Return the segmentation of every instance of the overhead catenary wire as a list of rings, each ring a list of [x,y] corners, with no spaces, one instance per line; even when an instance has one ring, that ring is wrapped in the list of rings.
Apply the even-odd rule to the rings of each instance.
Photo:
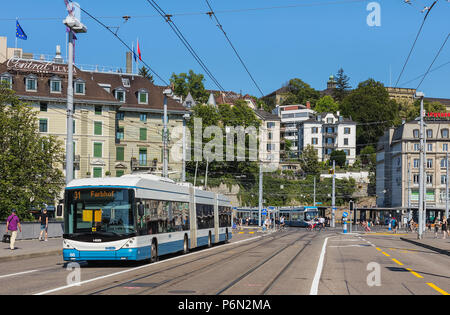
[[[442,51],[448,40],[450,36],[450,33],[448,33],[446,38],[440,48],[438,52],[435,56],[435,57],[432,62],[428,68],[426,72],[423,76],[422,79],[416,88],[417,91],[421,85],[430,71],[430,70],[437,59]]]
[[[121,37],[117,35],[117,32],[113,32],[110,27],[109,27],[103,23],[98,19],[91,14],[86,10],[80,7],[81,11],[82,11],[99,24],[106,29],[122,43],[130,52],[134,54],[134,52],[132,48],[127,44],[125,42]],[[140,61],[160,80],[166,85],[164,86],[169,86],[169,83],[165,80],[155,71],[143,60]]]
[[[398,84],[405,69],[407,64],[408,64],[410,58],[418,39],[422,31],[424,25],[433,7],[434,7],[438,0],[435,0],[427,12],[422,22],[418,32],[417,31],[416,37],[410,50],[405,62],[399,75],[396,82],[395,87],[398,87]]]
[[[192,47],[189,42],[181,32],[172,19],[171,20],[172,15],[168,14],[158,6],[158,4],[153,0],[146,0],[160,15],[168,24],[173,31],[190,53],[219,89],[220,91],[225,92],[224,88],[222,86],[201,59],[196,52]]]
[[[232,43],[226,32],[224,30],[222,25],[218,19],[208,0],[205,0],[208,6],[211,11],[207,13],[211,18],[212,15],[217,23],[217,27],[221,30],[225,37],[228,42],[238,58],[242,65],[261,94],[262,97],[264,97],[264,94],[252,75],[245,64],[238,52]]]

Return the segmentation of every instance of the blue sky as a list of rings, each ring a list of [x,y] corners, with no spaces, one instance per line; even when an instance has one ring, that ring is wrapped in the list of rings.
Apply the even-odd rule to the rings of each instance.
[[[372,77],[388,86],[395,83],[424,16],[420,11],[424,6],[432,4],[433,0],[412,0],[413,5],[404,4],[402,0],[377,0],[381,7],[381,27],[368,27],[366,20],[370,12],[365,8],[370,1],[354,0],[209,0],[221,23],[263,92],[267,94],[277,89],[290,79],[297,77],[319,90],[325,89],[328,77],[342,67],[351,80],[351,84],[354,88],[360,82]],[[145,0],[115,1],[98,0],[94,1],[79,0],[80,5],[107,25],[119,27],[118,35],[130,45],[139,38],[143,59],[161,76],[168,81],[172,73],[188,72],[191,68],[197,73],[205,73],[164,21]],[[224,89],[261,96],[216,25],[204,12],[209,11],[205,0],[158,0],[159,6],[173,17],[174,21]],[[38,3],[33,0],[3,1],[0,16],[0,36],[8,36],[8,46],[14,47],[16,16],[28,36],[28,40],[18,40],[18,46],[26,52],[53,55],[56,45],[60,45],[65,56],[65,28],[62,21],[67,14],[63,0],[43,0]],[[420,79],[401,85],[417,77],[426,71],[450,30],[450,4],[444,0],[439,0],[429,16],[413,53],[398,86],[416,88]],[[82,15],[82,21],[88,28],[88,33],[79,35],[76,47],[76,63],[125,68],[125,49],[120,42],[88,16]],[[450,98],[450,63],[429,74],[420,88],[429,97]],[[450,62],[450,41],[435,62],[434,67]],[[206,75],[205,87],[213,89],[218,89]],[[132,16],[125,24],[121,17],[125,15]]]

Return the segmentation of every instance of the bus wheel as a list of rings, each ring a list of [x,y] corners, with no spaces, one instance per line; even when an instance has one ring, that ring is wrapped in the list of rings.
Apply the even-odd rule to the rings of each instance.
[[[151,250],[151,256],[150,261],[151,263],[159,261],[158,260],[157,245],[155,240],[152,241]]]
[[[208,247],[209,249],[212,245],[211,232],[209,232],[208,241]]]
[[[189,252],[188,239],[187,235],[185,235],[184,239],[183,250],[183,254],[187,254]]]

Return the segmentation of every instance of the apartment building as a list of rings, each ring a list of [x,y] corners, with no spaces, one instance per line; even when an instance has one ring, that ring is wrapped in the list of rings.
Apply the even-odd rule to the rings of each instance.
[[[294,105],[288,105],[278,106],[273,110],[273,114],[277,115],[281,119],[280,132],[280,137],[281,141],[284,146],[287,139],[291,143],[290,152],[286,155],[292,157],[298,155],[299,149],[299,125],[303,122],[310,119],[310,118],[314,117],[315,113],[310,107],[309,102],[305,105],[296,104]]]
[[[164,97],[162,89],[154,85],[145,78],[131,73],[84,71],[74,66],[74,132],[73,136],[74,154],[74,178],[114,176],[119,176],[136,171],[148,171],[160,175],[162,170],[162,155],[163,103]],[[22,101],[29,103],[37,113],[39,124],[38,129],[41,134],[54,135],[63,142],[65,147],[67,130],[66,125],[67,118],[66,114],[68,65],[61,61],[48,61],[17,58],[12,57],[0,65],[0,80],[8,83]],[[169,97],[167,102],[169,122],[169,136],[174,128],[183,124],[183,115],[187,112],[181,104]],[[181,175],[181,160],[171,160],[169,154],[169,177],[177,180]],[[178,137],[170,138],[168,148],[178,141],[182,134]],[[65,172],[65,165],[60,165],[61,169]]]
[[[332,152],[338,150],[345,151],[347,164],[352,165],[356,159],[356,123],[350,119],[342,117],[338,111],[336,114],[330,113],[326,113],[316,114],[314,117],[304,121],[298,126],[298,133],[299,143],[298,141],[299,154],[309,145],[313,146],[316,150],[320,161],[324,161],[329,160]]]
[[[409,203],[413,209],[417,209],[419,197],[419,176],[420,154],[419,125],[418,121],[410,121],[396,128],[388,129],[378,143],[377,152],[376,190],[378,207],[389,207],[407,210]],[[424,164],[427,208],[429,217],[433,217],[445,208],[446,170],[447,166],[446,157],[450,143],[450,120],[427,120],[425,130],[426,139]]]

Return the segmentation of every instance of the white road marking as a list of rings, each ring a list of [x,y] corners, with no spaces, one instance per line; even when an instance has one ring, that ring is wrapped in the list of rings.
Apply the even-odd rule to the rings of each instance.
[[[3,278],[15,276],[19,275],[26,274],[39,271],[40,270],[31,270],[27,271],[21,272],[11,274],[3,275],[0,276],[0,278]]]
[[[317,295],[318,293],[318,288],[322,270],[323,268],[324,259],[326,250],[326,245],[329,237],[326,237],[324,241],[321,252],[316,271],[312,284],[310,291],[310,295]]]
[[[224,244],[218,247],[214,247],[196,252],[183,255],[167,259],[153,263],[121,271],[91,279],[68,285],[37,293],[33,295],[44,295],[52,293],[76,286],[80,286],[88,283],[100,280],[111,277],[145,268],[154,266],[158,264],[163,263],[197,254],[203,253],[208,251],[233,245],[248,241],[258,239],[264,236],[258,236],[254,237],[227,244]]]

